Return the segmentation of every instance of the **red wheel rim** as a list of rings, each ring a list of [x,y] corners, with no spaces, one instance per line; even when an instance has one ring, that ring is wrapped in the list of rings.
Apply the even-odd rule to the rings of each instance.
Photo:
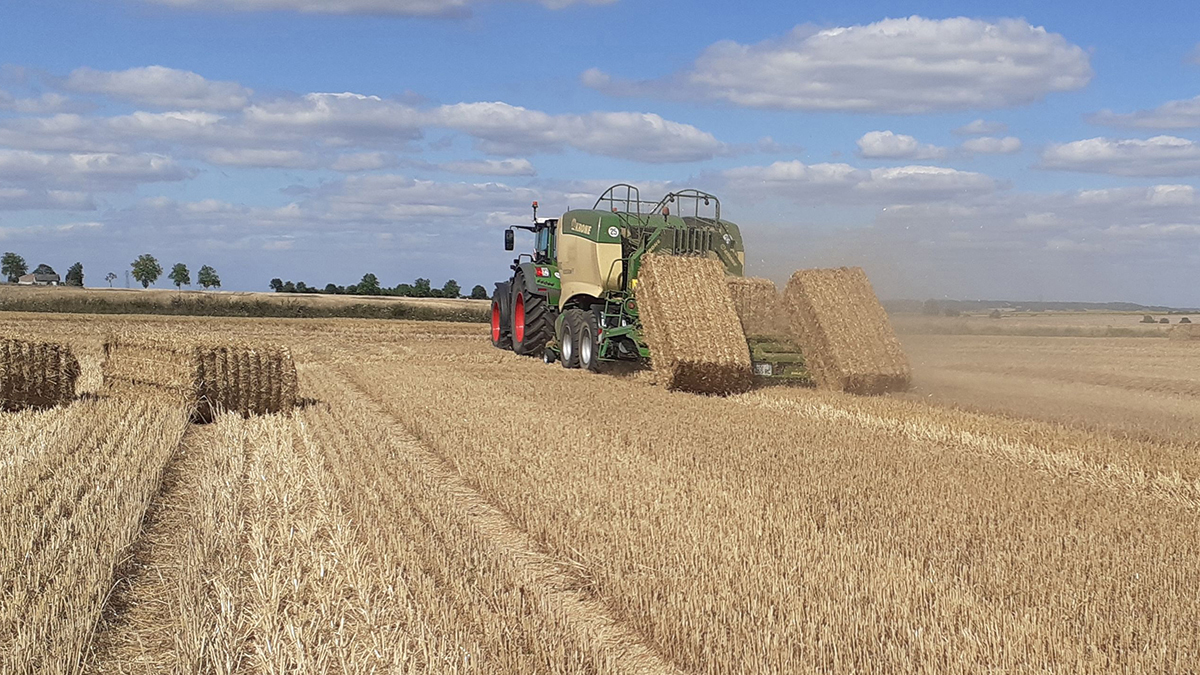
[[[513,329],[515,341],[523,344],[525,331],[525,316],[524,297],[523,293],[519,293],[516,298],[513,317]]]
[[[498,301],[493,301],[491,315],[491,326],[492,340],[497,343],[501,340],[500,308]]]

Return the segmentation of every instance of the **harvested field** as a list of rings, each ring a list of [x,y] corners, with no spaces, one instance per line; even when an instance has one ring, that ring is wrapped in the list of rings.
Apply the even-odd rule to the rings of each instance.
[[[277,342],[292,347],[310,404],[289,415],[220,415],[211,426],[186,425],[186,408],[171,399],[90,397],[65,408],[0,415],[0,443],[20,450],[0,456],[0,671],[1,672],[456,672],[469,673],[1092,672],[1188,672],[1200,658],[1200,607],[1186,591],[1200,584],[1200,455],[1193,439],[1200,398],[1186,383],[1200,372],[1200,351],[1166,340],[918,336],[916,393],[865,398],[828,391],[773,387],[724,398],[692,396],[629,380],[564,369],[491,348],[484,326],[359,321],[329,322],[106,318],[83,324],[0,314],[0,330],[18,320],[86,355],[98,354],[104,334],[126,330],[164,339],[203,327],[242,342]],[[951,372],[989,384],[1010,379],[1027,388],[1058,384],[1056,418],[956,409],[957,400],[921,388],[924,376]],[[1141,401],[1173,400],[1177,435],[1166,434],[1167,414],[1147,421],[1142,435],[1111,429],[1089,414],[1093,389],[1132,409]],[[1061,365],[1040,381],[1030,378],[1039,363]],[[529,404],[530,390],[562,412]]]
[[[790,317],[793,334],[802,350],[807,365],[818,385],[824,388],[860,394],[876,394],[907,389],[911,384],[911,369],[886,313],[876,297],[869,281],[861,268],[798,270],[788,283],[784,302]]]
[[[692,257],[648,255],[644,259],[639,278],[637,299],[647,344],[651,349],[655,374],[667,388],[706,394],[729,394],[748,390],[753,380],[748,349],[735,306],[725,287],[724,269],[718,261]]]
[[[1200,340],[1200,324],[1182,324],[1173,327],[1169,333],[1169,339],[1179,341],[1191,341]]]
[[[286,347],[261,343],[206,343],[185,339],[158,339],[111,337],[103,342],[104,362],[104,386],[112,393],[147,391],[154,395],[170,395],[195,408],[198,419],[211,420],[218,411],[238,412],[244,416],[285,411],[294,407],[297,399],[296,369],[290,352]]]
[[[69,347],[56,343],[0,338],[0,410],[13,411],[25,408],[47,408],[71,402],[76,396],[76,383],[80,373],[80,364]]]
[[[770,337],[785,336],[789,333],[787,323],[781,307],[781,300],[774,282],[768,279],[729,277],[726,281],[745,335]]]

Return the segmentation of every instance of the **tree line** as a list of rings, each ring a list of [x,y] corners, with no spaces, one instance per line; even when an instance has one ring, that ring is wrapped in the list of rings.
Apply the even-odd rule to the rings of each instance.
[[[381,285],[376,274],[366,273],[359,283],[343,286],[330,283],[322,288],[308,285],[304,281],[295,282],[274,278],[270,281],[269,286],[273,291],[281,293],[303,293],[341,295],[371,295],[409,297],[463,298],[462,289],[456,280],[450,279],[440,288],[433,288],[430,279],[418,278],[411,284],[401,283],[394,287],[386,287]],[[475,285],[467,297],[474,299],[487,299],[489,296],[485,287],[481,285]]]
[[[154,256],[148,253],[141,255],[131,263],[131,276],[146,288],[155,283],[163,273],[163,268]],[[5,252],[0,259],[0,274],[4,275],[10,283],[17,283],[20,277],[28,274],[28,265],[24,258],[15,252]],[[167,277],[179,288],[192,285],[190,269],[183,263],[175,263]],[[205,289],[221,287],[221,281],[215,269],[205,264],[200,269],[197,275],[197,282]],[[83,263],[77,262],[70,266],[63,280],[63,285],[82,287],[84,283]],[[34,274],[57,274],[50,265],[41,263],[34,270]],[[115,272],[109,271],[104,278],[110,286],[118,277]]]

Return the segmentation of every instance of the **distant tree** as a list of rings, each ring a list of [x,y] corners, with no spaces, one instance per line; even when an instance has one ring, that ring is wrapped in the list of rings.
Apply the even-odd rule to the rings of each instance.
[[[81,262],[76,262],[68,268],[65,279],[65,284],[71,286],[82,287],[84,284],[84,270]]]
[[[220,278],[213,267],[205,265],[200,268],[198,275],[198,282],[204,289],[215,288],[220,288],[221,284]]]
[[[939,316],[942,312],[940,302],[930,299],[924,302],[922,309],[922,314],[933,316]]]
[[[47,264],[43,263],[38,265],[33,272],[34,274],[49,275],[57,274],[52,267]]]
[[[295,285],[291,280],[282,283],[282,287],[280,292],[287,293],[295,293],[296,289]]]
[[[372,273],[367,273],[362,278],[357,287],[358,294],[367,295],[381,295],[382,291],[377,277]]]
[[[472,289],[469,297],[472,299],[488,299],[489,296],[485,287],[481,285],[475,285]]]
[[[341,291],[345,294],[353,295],[358,294],[358,287],[355,283],[344,287]]]
[[[28,273],[28,267],[25,259],[21,256],[13,252],[5,252],[0,259],[0,273],[6,276],[8,281],[14,283],[18,281],[19,277]]]
[[[298,281],[296,284],[296,292],[301,293],[308,293],[315,292],[315,289],[309,287],[306,283],[302,281]]]
[[[995,319],[1001,319],[1003,315],[999,309],[993,309],[989,316],[990,318]]]
[[[274,278],[270,281],[269,286],[273,291],[278,292],[283,292],[283,288],[284,282],[279,278]]]
[[[418,297],[429,297],[432,295],[431,290],[431,283],[429,279],[423,278],[417,278],[413,284],[413,296]]]
[[[163,269],[154,256],[148,253],[140,255],[131,265],[133,278],[143,284],[143,288],[147,288],[156,281],[163,274]]]
[[[190,272],[184,263],[175,263],[168,277],[180,290],[183,285],[191,285],[191,281]]]
[[[105,279],[108,283],[111,289],[113,283],[118,277],[114,272],[110,271],[110,272],[106,274]]]
[[[441,291],[441,296],[447,298],[459,298],[462,290],[456,280],[450,279],[444,285]]]
[[[952,308],[945,308],[943,311],[943,315],[947,317],[957,317],[961,315],[961,313],[958,309]]]
[[[339,294],[339,287],[332,283],[328,283],[324,289],[324,293],[331,294]]]
[[[401,283],[394,288],[392,292],[393,295],[404,297],[412,297],[414,294],[414,290],[412,284]]]

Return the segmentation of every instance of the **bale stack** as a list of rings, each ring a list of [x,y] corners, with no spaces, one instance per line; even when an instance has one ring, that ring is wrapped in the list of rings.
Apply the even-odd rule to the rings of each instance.
[[[647,255],[643,259],[638,278],[637,299],[644,337],[649,348],[655,373],[667,388],[709,394],[726,394],[743,392],[749,389],[753,380],[748,348],[732,298],[726,289],[724,269],[718,261],[704,258],[663,255]]]
[[[908,389],[911,385],[911,368],[884,309],[878,300],[864,271],[854,268],[800,270],[793,275],[786,289],[784,302],[790,317],[792,332],[804,355],[809,369],[820,387],[860,394],[877,394]]]
[[[14,411],[26,408],[47,408],[69,402],[75,398],[76,382],[80,374],[79,363],[69,347],[57,343],[5,338],[0,338],[0,410]]]
[[[768,279],[729,277],[726,281],[745,335],[746,336],[778,337],[787,335],[788,327],[780,304],[780,298],[774,282]]]
[[[109,337],[104,344],[104,387],[112,393],[127,393],[170,397],[193,407],[197,421],[211,421],[218,411],[236,412],[245,416],[285,411],[295,406],[298,393],[296,369],[289,349],[275,345],[238,342],[223,343],[138,337]]]

